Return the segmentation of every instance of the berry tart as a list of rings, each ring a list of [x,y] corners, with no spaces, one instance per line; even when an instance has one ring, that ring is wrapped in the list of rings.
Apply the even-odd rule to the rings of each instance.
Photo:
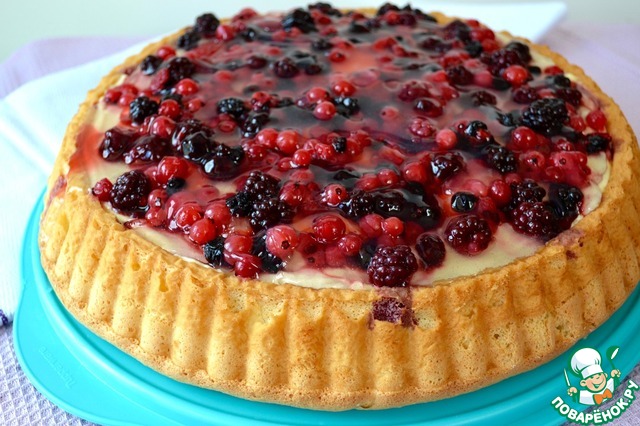
[[[182,381],[252,399],[317,409],[384,408],[440,399],[479,388],[549,361],[604,322],[625,300],[640,278],[639,164],[637,142],[619,108],[581,70],[547,48],[491,30],[475,20],[461,20],[387,4],[376,10],[342,11],[319,2],[307,8],[261,15],[248,8],[225,22],[208,13],[198,17],[194,25],[149,47],[109,73],[88,97],[70,124],[49,182],[40,235],[42,263],[56,293],[68,310],[91,330],[159,372]]]

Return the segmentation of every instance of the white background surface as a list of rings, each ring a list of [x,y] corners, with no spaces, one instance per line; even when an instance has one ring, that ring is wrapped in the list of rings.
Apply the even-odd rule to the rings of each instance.
[[[0,0],[0,62],[4,61],[14,50],[31,41],[43,38],[85,36],[151,36],[174,31],[179,26],[191,25],[195,17],[205,11],[211,11],[222,17],[231,15],[243,7],[250,5],[259,10],[287,9],[295,5],[319,1],[281,0],[258,1],[236,0],[120,0],[100,1],[74,0]],[[640,1],[632,0],[565,0],[568,6],[567,20],[571,22],[590,21],[602,23],[620,22],[640,24]],[[350,0],[349,4],[370,5],[384,3],[378,0]],[[429,11],[429,0],[411,0],[412,5]],[[535,0],[493,0],[492,3],[512,3],[541,2]],[[449,0],[450,4],[460,2],[478,4],[489,3],[482,0]],[[403,5],[409,0],[395,0],[396,4]],[[334,6],[340,6],[340,0],[333,0]]]

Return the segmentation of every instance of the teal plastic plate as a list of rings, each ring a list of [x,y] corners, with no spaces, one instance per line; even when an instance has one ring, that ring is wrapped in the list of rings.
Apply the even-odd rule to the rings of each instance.
[[[40,201],[33,211],[25,237],[23,251],[23,290],[14,325],[15,346],[18,359],[30,381],[49,399],[67,411],[85,419],[105,425],[191,425],[206,424],[229,425],[368,425],[453,425],[486,424],[555,425],[564,422],[550,404],[556,396],[566,397],[566,386],[563,371],[568,360],[569,352],[534,370],[511,378],[478,391],[441,401],[379,411],[354,410],[336,413],[309,410],[249,401],[174,381],[153,371],[92,333],[73,318],[58,301],[40,264],[37,237],[40,215],[44,204]],[[615,363],[625,377],[640,359],[640,341],[637,337],[637,325],[640,318],[640,290],[636,289],[625,304],[602,326],[576,345],[593,347],[604,354],[608,346],[621,346]],[[573,406],[580,411],[584,406]]]

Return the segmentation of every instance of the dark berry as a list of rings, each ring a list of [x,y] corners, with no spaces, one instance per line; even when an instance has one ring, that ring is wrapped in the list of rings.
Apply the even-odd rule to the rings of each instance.
[[[464,169],[464,161],[460,155],[460,154],[452,152],[448,152],[446,153],[439,153],[434,155],[431,161],[431,169],[434,176],[441,181],[445,181]]]
[[[233,117],[234,119],[239,120],[245,112],[246,112],[250,109],[244,104],[246,103],[242,100],[237,98],[227,98],[220,100],[217,104],[217,109],[218,113],[222,113],[227,114]]]
[[[417,271],[418,267],[417,261],[410,247],[403,245],[399,245],[394,247],[378,247],[369,264],[367,270],[368,275],[372,283],[377,286],[400,287],[408,286],[410,277]]]
[[[532,58],[530,52],[530,48],[526,44],[516,41],[512,41],[505,46],[505,50],[515,51],[521,59],[523,63],[527,63],[531,61]]]
[[[147,197],[151,191],[152,187],[150,180],[143,172],[137,170],[133,170],[123,174],[117,178],[110,192],[110,200],[113,207],[118,210],[127,213],[135,213],[140,211],[140,209],[146,205]]]
[[[571,81],[569,78],[562,74],[557,74],[559,75],[554,75],[547,77],[546,81],[547,79],[548,84],[553,86],[557,88],[570,88],[571,86]]]
[[[524,234],[534,236],[539,236],[547,239],[556,236],[559,231],[556,217],[554,212],[549,204],[542,202],[536,202],[534,203],[526,202],[519,205],[512,213],[512,224],[515,230]]]
[[[347,147],[347,139],[344,137],[336,137],[332,142],[332,146],[336,152],[337,153],[343,153],[346,151]]]
[[[426,270],[427,269],[439,266],[443,263],[446,255],[446,251],[444,243],[440,237],[432,234],[424,233],[419,236],[416,242],[416,250],[420,258],[424,262]]]
[[[203,250],[205,258],[209,264],[217,268],[229,266],[224,259],[224,245],[225,239],[221,235],[213,240],[207,243],[203,246]]]
[[[195,72],[196,68],[194,64],[186,57],[175,57],[170,60],[167,65],[167,68],[169,72],[169,77],[166,83],[165,82],[165,87],[171,86],[181,80],[185,78],[191,77]]]
[[[119,128],[115,127],[105,132],[105,136],[100,145],[99,150],[101,153],[102,158],[108,161],[117,161],[121,159],[123,154],[130,149],[135,136],[136,135]]]
[[[476,58],[480,56],[483,52],[483,48],[482,43],[481,43],[477,41],[473,41],[465,45],[465,49],[469,54],[472,58]]]
[[[176,193],[181,191],[186,185],[186,180],[182,178],[178,177],[172,177],[167,181],[166,188],[167,195],[170,196]]]
[[[285,203],[276,199],[268,199],[253,204],[251,213],[250,214],[250,224],[253,229],[256,230],[266,229],[281,223],[289,223],[293,220],[294,211]]]
[[[369,193],[361,190],[357,190],[350,194],[349,198],[337,206],[348,216],[354,218],[359,218],[364,216],[373,212],[375,202],[374,197]]]
[[[472,146],[477,147],[483,146],[487,144],[494,144],[495,142],[493,135],[489,132],[488,127],[485,123],[479,120],[470,121],[464,131],[468,141]]]
[[[484,158],[489,166],[503,174],[513,172],[517,170],[518,162],[514,153],[509,149],[496,144],[491,144],[483,148]]]
[[[471,41],[471,30],[467,24],[459,20],[454,20],[448,24],[443,28],[445,37],[447,40],[458,39],[466,43],[467,42]]]
[[[256,256],[261,260],[261,266],[264,271],[268,273],[276,273],[285,267],[285,265],[282,259],[274,255],[267,249],[266,238],[266,233],[261,232],[254,237],[251,253]]]
[[[316,51],[325,51],[331,49],[334,45],[326,39],[324,38],[316,38],[318,39],[314,39],[311,43],[311,48]]]
[[[583,193],[579,188],[564,184],[551,184],[549,190],[549,204],[553,209],[559,221],[561,229],[568,229],[580,212],[580,207],[583,201],[584,197]]]
[[[527,179],[519,183],[513,183],[510,185],[511,191],[511,199],[509,207],[513,209],[519,205],[526,202],[533,203],[541,201],[546,196],[546,190],[540,186],[535,181]]]
[[[155,73],[163,61],[162,59],[156,56],[152,55],[148,55],[148,56],[144,58],[140,65],[140,68],[143,74],[147,75],[151,75]]]
[[[496,96],[484,90],[480,90],[472,93],[471,95],[474,105],[478,106],[483,105],[497,105],[497,100]]]
[[[242,37],[244,41],[249,42],[250,42],[254,41],[258,39],[259,35],[258,31],[254,28],[252,27],[248,27],[246,28],[240,32],[240,36]]]
[[[196,47],[201,38],[200,34],[194,31],[187,31],[179,37],[177,43],[177,47],[186,50],[190,50]]]
[[[568,120],[568,112],[565,103],[562,99],[554,98],[544,98],[534,102],[522,113],[522,123],[526,126],[547,136],[554,136],[561,132],[564,125]]]
[[[478,200],[477,196],[471,193],[465,192],[457,192],[452,196],[451,201],[451,206],[453,210],[458,212],[463,213],[469,212],[473,210]]]
[[[140,96],[135,99],[130,103],[129,108],[129,115],[133,123],[139,124],[143,122],[145,118],[157,113],[159,108],[159,104],[156,101],[152,100],[145,96]]]
[[[243,123],[242,126],[243,136],[247,138],[252,138],[268,123],[270,119],[269,114],[265,113],[259,113],[250,115]]]
[[[252,69],[259,69],[264,68],[267,64],[267,60],[262,56],[257,55],[253,55],[247,58],[247,66]]]
[[[385,218],[396,217],[406,222],[416,222],[425,229],[431,229],[435,227],[439,224],[440,216],[440,210],[436,200],[425,197],[420,200],[413,196],[413,200],[408,199],[409,196],[399,190],[391,190],[374,194],[374,212]]]
[[[455,85],[466,85],[471,84],[474,80],[474,75],[468,69],[461,65],[456,65],[447,68],[446,71],[447,76],[450,82]]]
[[[383,297],[373,302],[372,313],[373,320],[395,323],[404,323],[406,322],[411,323],[411,318],[406,318],[407,316],[411,317],[412,313],[410,309],[407,309],[406,305],[396,298],[388,297]]]
[[[472,214],[453,217],[449,222],[445,230],[445,236],[448,243],[459,253],[469,255],[475,255],[485,250],[492,240],[492,231],[486,220],[477,216]]]
[[[333,7],[330,3],[322,2],[317,2],[319,3],[309,4],[308,9],[311,10],[318,10],[325,14],[329,16],[341,17],[343,15],[341,11]]]
[[[219,19],[214,15],[210,13],[206,13],[197,17],[195,23],[193,30],[205,37],[210,37],[214,36],[218,27],[220,23]]]
[[[282,26],[286,31],[290,31],[294,27],[300,29],[303,33],[307,33],[317,31],[314,20],[308,12],[300,8],[298,8],[283,17],[282,22]]]
[[[349,26],[348,28],[348,32],[355,34],[364,34],[368,33],[372,30],[371,29],[365,25],[361,23],[356,21],[352,21]]]
[[[442,107],[438,104],[430,99],[426,98],[417,99],[414,105],[414,109],[420,113],[424,114],[425,116],[433,118],[441,116],[443,112]]]
[[[291,58],[286,57],[277,61],[272,64],[272,68],[275,75],[281,78],[292,78],[299,74],[300,70]]]
[[[360,110],[359,102],[356,98],[348,97],[345,97],[336,99],[336,108],[338,113],[348,118],[355,114],[357,114]]]
[[[400,11],[399,7],[393,4],[389,3],[383,3],[385,4],[381,5],[377,11],[376,15],[378,16],[382,16],[386,14],[387,12],[392,11]]]
[[[252,207],[252,202],[251,197],[247,194],[243,192],[238,192],[226,200],[226,205],[229,209],[232,215],[238,217],[246,217],[250,214]]]
[[[252,200],[257,201],[272,198],[278,195],[280,181],[276,178],[260,171],[252,171],[250,174],[244,184],[243,190]]]
[[[611,148],[611,136],[605,133],[594,133],[588,135],[581,141],[586,151],[590,154],[605,151],[609,151]]]
[[[232,178],[240,174],[241,170],[239,166],[244,158],[244,151],[241,146],[235,147],[230,147],[224,144],[218,144],[213,148],[209,154],[202,159],[203,171],[209,178],[217,180]]]
[[[187,135],[182,141],[181,148],[184,158],[196,162],[200,162],[205,158],[215,144],[206,131],[202,130]]]
[[[514,50],[510,50],[505,48],[505,49],[498,50],[490,54],[484,54],[481,56],[481,60],[488,65],[489,71],[495,76],[499,76],[503,70],[512,65],[525,65],[525,63],[518,52]]]
[[[166,156],[171,155],[172,152],[170,140],[154,135],[146,135],[148,136],[143,136],[136,140],[129,151],[124,154],[124,160],[127,165],[137,161],[142,162],[155,162],[159,161]]]
[[[499,123],[506,127],[515,127],[519,125],[521,121],[518,113],[515,111],[507,113],[498,112],[496,118]]]
[[[580,106],[582,97],[582,93],[578,90],[573,88],[560,88],[555,91],[555,95],[559,98],[567,102],[576,107]]]
[[[514,90],[512,94],[512,99],[516,102],[522,104],[529,104],[539,99],[539,95],[536,89],[529,86],[524,85]]]

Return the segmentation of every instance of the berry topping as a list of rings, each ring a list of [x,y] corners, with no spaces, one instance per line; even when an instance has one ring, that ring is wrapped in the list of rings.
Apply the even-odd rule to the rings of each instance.
[[[473,210],[478,200],[478,199],[474,194],[466,192],[457,192],[452,196],[451,201],[451,205],[452,209],[458,212],[463,213],[469,212]]]
[[[157,113],[159,108],[159,104],[145,96],[140,96],[131,102],[130,105],[129,116],[133,122],[139,124],[143,122],[145,118]]]
[[[293,212],[287,204],[281,201],[274,199],[269,199],[253,204],[251,213],[250,214],[250,221],[251,227],[255,230],[265,229],[278,224],[279,223],[290,223],[293,218]]]
[[[248,110],[244,103],[241,99],[233,98],[228,98],[220,100],[217,104],[217,111],[232,116],[235,120],[239,120]]]
[[[102,158],[108,161],[117,161],[122,159],[123,154],[131,148],[132,141],[134,140],[134,135],[131,133],[117,127],[107,130],[99,148]]]
[[[568,112],[565,103],[562,99],[554,98],[545,98],[534,102],[522,113],[522,120],[523,124],[530,128],[547,136],[552,136],[560,133],[564,125],[568,120]]]
[[[469,255],[476,255],[485,250],[489,245],[492,239],[492,232],[486,220],[472,214],[468,214],[455,217],[450,220],[445,230],[446,241],[459,253]]]
[[[557,220],[553,210],[549,204],[542,202],[538,202],[532,203],[528,202],[524,202],[517,207],[512,213],[513,222],[512,222],[514,229],[522,233],[533,236],[538,236],[547,239],[554,237],[558,232]]]
[[[514,208],[521,204],[526,202],[533,203],[540,201],[545,197],[546,193],[545,189],[541,187],[533,180],[525,180],[520,183],[512,183],[510,187],[512,196],[509,207]]]
[[[224,249],[225,241],[224,237],[220,236],[207,243],[203,246],[203,250],[205,258],[209,264],[217,268],[227,266],[227,263],[224,258]]]
[[[141,71],[146,75],[151,75],[155,73],[163,61],[162,58],[152,55],[148,55],[150,56],[145,57],[141,63],[140,66]]]
[[[289,31],[293,28],[297,28],[304,33],[312,32],[317,30],[313,19],[309,13],[302,9],[298,8],[289,13],[290,14],[285,15],[282,21],[282,26],[285,30]]]
[[[379,247],[371,259],[367,269],[368,276],[373,284],[377,286],[400,287],[408,286],[410,277],[417,271],[418,267],[417,261],[410,247],[403,245],[399,245],[394,247]]]
[[[419,236],[416,242],[416,250],[421,259],[424,263],[426,269],[433,268],[441,265],[445,259],[446,251],[444,243],[440,237],[432,234],[424,233]]]
[[[109,199],[113,207],[118,210],[127,213],[137,213],[140,209],[146,205],[148,195],[151,191],[152,187],[150,180],[144,173],[136,170],[132,170],[123,174],[117,178],[109,194]]]

